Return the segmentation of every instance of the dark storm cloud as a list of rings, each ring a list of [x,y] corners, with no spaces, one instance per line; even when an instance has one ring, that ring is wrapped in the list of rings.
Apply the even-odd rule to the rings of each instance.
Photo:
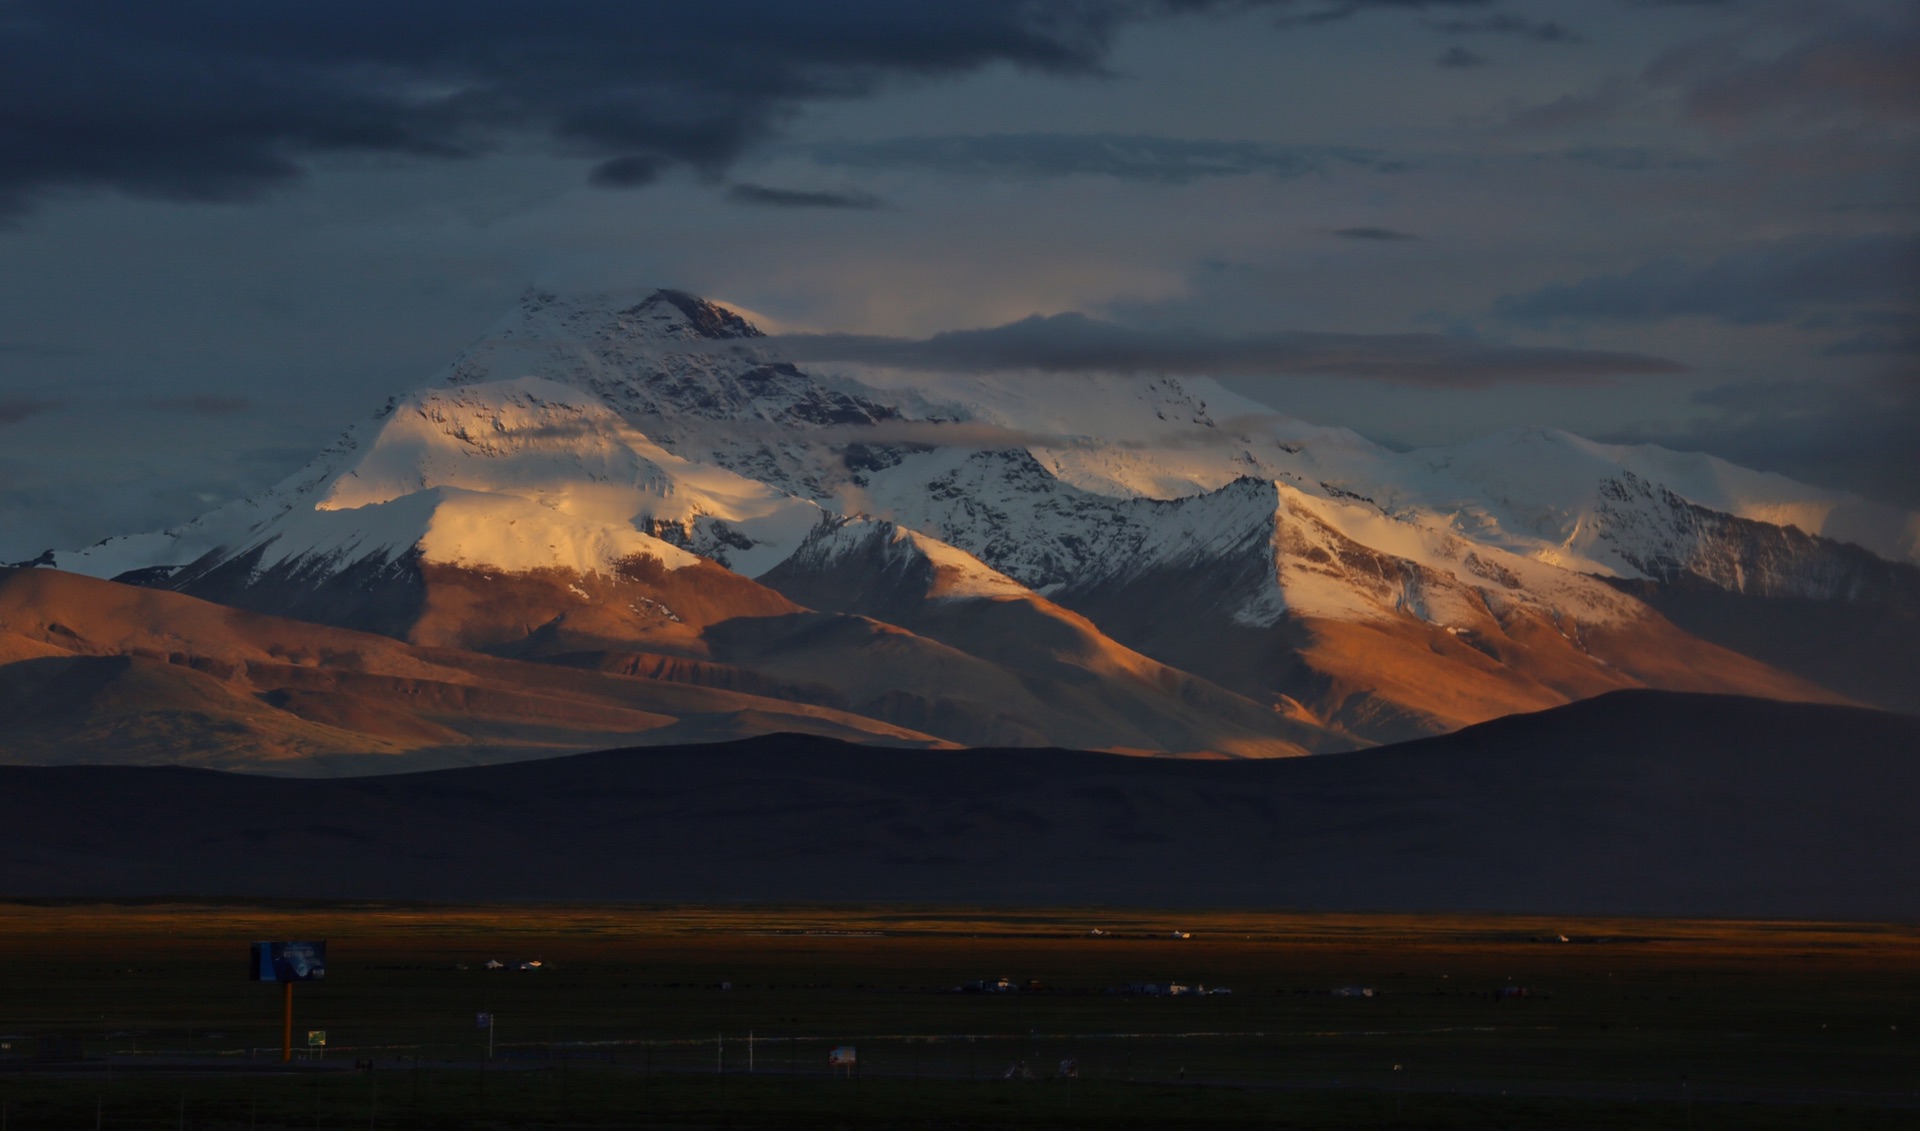
[[[1586,43],[1585,37],[1576,31],[1556,21],[1537,21],[1505,13],[1496,13],[1489,16],[1433,21],[1428,25],[1448,35],[1505,35],[1543,43],[1577,44]]]
[[[612,188],[645,185],[676,165],[715,175],[748,146],[773,134],[809,100],[866,96],[896,77],[954,75],[997,63],[1067,73],[1097,73],[1116,32],[1129,22],[1183,12],[1248,8],[1262,0],[1080,0],[1066,5],[1014,0],[922,5],[883,0],[728,0],[724,2],[555,0],[541,5],[500,0],[338,1],[325,4],[284,0],[7,0],[0,4],[0,206],[21,210],[49,191],[98,187],[171,200],[230,201],[254,198],[300,176],[305,160],[326,153],[366,153],[455,158],[484,152],[516,137],[543,136],[563,151],[600,159],[593,181]]]
[[[1663,259],[1620,274],[1601,275],[1503,298],[1495,306],[1503,317],[1533,320],[1572,318],[1651,321],[1684,316],[1707,317],[1734,324],[1773,324],[1835,308],[1912,309],[1920,300],[1920,235],[1871,235],[1850,237],[1804,237],[1745,248],[1703,265]]]
[[[1445,68],[1459,69],[1485,67],[1490,63],[1485,57],[1462,47],[1455,46],[1450,48],[1435,60],[1436,65]]]
[[[1034,133],[1018,134],[903,137],[863,143],[836,143],[811,147],[806,152],[822,163],[861,169],[918,168],[942,173],[1026,177],[1093,175],[1181,185],[1206,177],[1240,176],[1258,173],[1284,177],[1301,176],[1338,164],[1396,168],[1378,152],[1358,149],[1274,145],[1248,141],[1199,140],[1147,135]]]
[[[1382,242],[1418,240],[1417,236],[1411,233],[1383,227],[1364,227],[1335,228],[1330,234],[1344,239]]]
[[[1584,350],[1514,347],[1429,334],[1382,335],[1300,332],[1228,336],[1189,330],[1144,330],[1093,319],[1079,314],[1032,317],[995,328],[943,332],[921,340],[846,334],[782,335],[767,341],[778,354],[792,361],[839,361],[911,369],[966,372],[1025,370],[1048,372],[1183,373],[1214,375],[1322,374],[1434,387],[1474,388],[1507,383],[1553,384],[1590,382],[1604,377],[1676,373],[1685,368],[1675,362],[1645,355]]]
[[[783,208],[818,208],[848,210],[873,210],[881,207],[882,201],[877,197],[867,193],[855,191],[819,191],[784,189],[749,183],[736,183],[728,188],[727,199],[737,204]]]
[[[62,402],[34,397],[0,397],[0,426],[17,424],[30,418],[62,407]]]

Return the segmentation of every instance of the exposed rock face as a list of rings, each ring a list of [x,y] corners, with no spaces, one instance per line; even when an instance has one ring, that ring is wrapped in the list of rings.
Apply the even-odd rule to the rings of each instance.
[[[1796,598],[1882,605],[1904,616],[1920,613],[1920,567],[1884,560],[1860,547],[1809,534],[1795,528],[1756,521],[1718,512],[1688,501],[1671,490],[1628,472],[1602,485],[1603,504],[1597,512],[1605,523],[1599,537],[1619,544],[1621,555],[1649,580],[1672,584],[1692,583],[1735,594],[1771,598]]]

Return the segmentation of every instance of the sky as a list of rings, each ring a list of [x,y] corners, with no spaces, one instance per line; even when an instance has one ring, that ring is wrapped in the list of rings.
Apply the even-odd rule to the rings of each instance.
[[[0,562],[173,523],[278,480],[391,395],[418,387],[505,314],[524,290],[686,289],[751,310],[812,364],[1015,370],[1038,382],[1063,370],[1211,375],[1280,411],[1403,447],[1459,442],[1500,428],[1547,425],[1608,441],[1663,443],[1920,509],[1920,8],[1893,0],[1104,0],[600,2],[0,0]]]

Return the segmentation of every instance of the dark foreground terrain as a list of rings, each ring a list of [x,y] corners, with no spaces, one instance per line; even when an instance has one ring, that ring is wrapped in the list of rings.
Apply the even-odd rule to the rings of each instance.
[[[0,903],[0,1099],[9,1131],[37,1128],[1006,1127],[1905,1127],[1920,1110],[1920,942],[1909,927],[1804,922],[1230,913],[920,907],[766,908]],[[296,991],[295,1040],[324,1029],[325,1053],[278,1065],[278,988],[246,981],[242,958],[252,938],[329,938],[329,978]],[[1232,992],[1165,996],[1120,992],[1139,982]],[[827,1052],[854,1047],[857,1072],[835,1075]],[[492,1059],[475,1014],[494,1016]],[[1007,992],[964,991],[1005,978]]]
[[[1807,916],[1879,920],[1920,916],[1920,719],[1863,710],[1718,697],[1627,692],[1422,741],[1356,753],[1256,762],[1149,759],[1053,750],[901,751],[784,735],[710,746],[624,750],[525,763],[362,779],[294,780],[179,769],[119,767],[0,768],[0,896],[240,895],[309,898],[715,901],[953,901],[977,903]]]

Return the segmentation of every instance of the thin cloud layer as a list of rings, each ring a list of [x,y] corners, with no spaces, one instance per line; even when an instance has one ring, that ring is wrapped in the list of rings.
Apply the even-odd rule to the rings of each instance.
[[[324,154],[382,154],[449,159],[478,155],[518,138],[541,137],[560,151],[599,160],[591,179],[602,187],[643,187],[677,166],[715,176],[749,146],[773,135],[807,101],[866,97],[898,77],[958,75],[996,63],[1063,73],[1096,73],[1121,26],[1178,13],[1257,6],[1262,0],[1086,0],[1066,6],[991,0],[952,5],[906,5],[877,0],[674,2],[557,0],[541,5],[444,0],[399,4],[350,1],[319,5],[291,0],[213,0],[168,5],[138,0],[10,0],[0,24],[0,209],[23,210],[51,191],[96,188],[174,200],[245,201],[299,178],[307,161]]]
[[[1744,127],[1764,120],[1785,118],[1814,123],[1851,122],[1857,124],[1920,121],[1920,21],[1911,19],[1896,25],[1860,24],[1814,36],[1775,56],[1757,59],[1739,53],[1730,41],[1712,41],[1672,50],[1647,69],[1648,80],[1680,91],[1687,113],[1702,121],[1728,128]]]
[[[1653,321],[1685,316],[1706,317],[1733,324],[1782,323],[1823,310],[1857,308],[1911,311],[1920,300],[1920,234],[1841,237],[1804,237],[1745,248],[1703,265],[1663,259],[1623,273],[1600,275],[1502,298],[1495,309],[1505,318],[1527,320],[1568,318]]]
[[[253,407],[252,399],[240,396],[201,393],[179,396],[155,398],[145,402],[148,406],[159,410],[211,417],[221,417],[234,415],[247,411]]]
[[[1714,412],[1686,429],[1671,431],[1638,430],[1597,437],[1614,442],[1653,443],[1681,450],[1705,450],[1743,465],[1776,472],[1920,511],[1920,422],[1920,384],[1910,376],[1873,382],[1843,383],[1816,380],[1716,386],[1697,393],[1695,403]]]
[[[1496,13],[1488,16],[1458,18],[1431,22],[1429,26],[1448,35],[1495,35],[1510,36],[1541,43],[1579,44],[1587,42],[1585,37],[1573,29],[1553,20],[1534,20],[1506,13]]]
[[[1397,166],[1375,151],[1353,148],[1273,145],[1255,142],[1190,139],[1145,135],[1031,133],[1025,134],[902,137],[869,142],[812,146],[807,153],[821,163],[859,169],[911,168],[946,174],[1040,178],[1084,175],[1181,185],[1205,178],[1261,174],[1292,178],[1339,165],[1392,169]]]
[[[1436,65],[1443,68],[1462,69],[1484,67],[1489,65],[1489,60],[1477,53],[1459,46],[1453,46],[1436,58]]]
[[[1667,359],[1632,353],[1508,346],[1428,334],[1383,335],[1299,332],[1230,336],[1183,330],[1143,330],[1072,314],[1033,317],[994,328],[942,332],[925,339],[843,334],[780,335],[766,341],[778,355],[793,361],[857,363],[916,370],[968,372],[1016,371],[1241,375],[1316,374],[1434,387],[1473,388],[1512,383],[1539,384],[1587,383],[1612,377],[1679,373],[1686,367]]]
[[[787,189],[748,183],[731,185],[726,196],[730,202],[743,205],[794,209],[815,208],[850,210],[873,210],[882,207],[882,201],[874,195],[856,191],[828,191]]]
[[[1490,6],[1493,0],[1305,0],[1305,2],[1289,6],[1295,8],[1280,19],[1283,26],[1325,24],[1339,22],[1374,11],[1412,11],[1430,9],[1478,9]]]
[[[61,402],[37,397],[0,397],[0,426],[14,425],[41,414],[55,410],[61,406]]]
[[[841,447],[892,445],[927,449],[940,448],[992,451],[1033,447],[1086,450],[1210,450],[1243,446],[1277,422],[1292,421],[1281,413],[1227,417],[1208,427],[1171,427],[1158,434],[1120,438],[1081,433],[1013,428],[980,421],[934,421],[886,420],[860,425],[832,425],[808,431],[810,441]],[[777,444],[791,438],[790,430],[767,420],[702,421],[693,428],[704,439],[721,436]]]
[[[1361,226],[1335,229],[1330,234],[1345,239],[1378,242],[1416,241],[1419,237],[1411,233],[1391,228],[1370,226]]]

